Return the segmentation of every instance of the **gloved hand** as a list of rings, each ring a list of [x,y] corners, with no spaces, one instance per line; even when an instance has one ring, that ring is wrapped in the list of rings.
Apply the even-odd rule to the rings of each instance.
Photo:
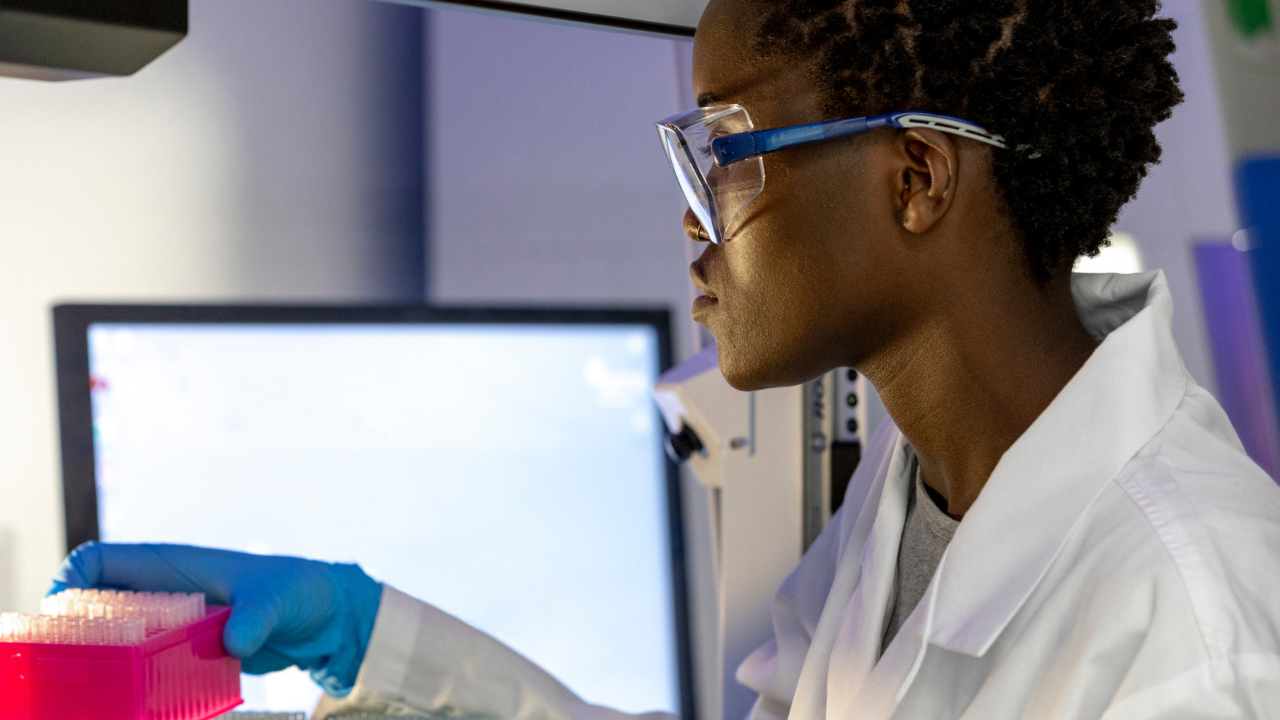
[[[309,671],[313,679],[330,695],[341,698],[351,691],[369,641],[381,598],[382,587],[355,564],[335,564],[292,557],[259,555],[179,545],[151,544],[116,544],[88,542],[75,549],[66,559],[54,579],[49,595],[68,588],[96,588],[160,592],[204,592],[209,603],[231,605],[232,611],[224,632],[224,644],[229,654],[241,658],[243,671],[259,675],[295,665]]]

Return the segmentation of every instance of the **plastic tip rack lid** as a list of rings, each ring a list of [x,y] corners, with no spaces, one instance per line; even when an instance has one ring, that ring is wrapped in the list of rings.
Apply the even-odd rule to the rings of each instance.
[[[146,636],[144,622],[141,618],[124,618],[120,619],[63,617],[43,615],[26,615],[14,613],[0,614],[0,643],[41,643],[83,645],[136,645],[144,641]]]
[[[86,618],[143,618],[147,632],[181,627],[204,617],[205,611],[205,597],[203,593],[156,593],[90,589],[86,590],[70,589],[45,598],[41,601],[41,614],[46,615]]]
[[[154,633],[187,625],[205,616],[205,596],[201,594],[131,592],[127,591],[71,589],[42,599],[40,616],[9,613],[0,614],[0,642],[18,642],[93,645],[137,645]]]

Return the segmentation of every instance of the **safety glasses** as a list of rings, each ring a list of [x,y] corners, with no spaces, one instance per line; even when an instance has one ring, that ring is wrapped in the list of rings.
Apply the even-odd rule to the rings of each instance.
[[[1006,148],[1003,138],[967,121],[948,116],[918,112],[901,112],[765,130],[755,132],[747,111],[738,104],[700,108],[656,123],[665,150],[690,207],[715,245],[728,239],[727,230],[740,211],[764,189],[765,173],[761,156],[789,147],[859,134],[881,127],[911,128],[922,127],[970,138],[1000,148]]]

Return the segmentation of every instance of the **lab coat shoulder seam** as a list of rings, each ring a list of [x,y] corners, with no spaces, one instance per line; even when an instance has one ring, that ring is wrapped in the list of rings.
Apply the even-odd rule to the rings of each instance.
[[[1214,602],[1221,597],[1209,597],[1205,589],[1214,587],[1215,581],[1184,523],[1185,516],[1196,511],[1186,502],[1178,503],[1169,495],[1181,492],[1172,476],[1171,469],[1162,462],[1143,463],[1156,471],[1151,473],[1135,472],[1135,468],[1126,468],[1114,480],[1137,508],[1168,558],[1179,585],[1188,601],[1206,653],[1213,657],[1222,657],[1228,654],[1230,643],[1225,640],[1229,634],[1215,617],[1223,609],[1214,607]],[[1169,506],[1175,503],[1182,506],[1181,512]],[[1156,475],[1164,475],[1167,482],[1160,482]]]

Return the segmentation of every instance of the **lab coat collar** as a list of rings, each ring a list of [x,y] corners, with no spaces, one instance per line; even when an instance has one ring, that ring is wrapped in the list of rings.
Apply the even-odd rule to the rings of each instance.
[[[985,654],[1039,582],[1086,508],[1118,472],[1169,420],[1185,394],[1187,375],[1171,334],[1172,303],[1162,271],[1130,275],[1077,274],[1072,277],[1073,298],[1083,324],[1101,345],[1025,433],[1006,451],[956,533],[939,570],[936,604],[926,632],[930,644],[976,657]]]

